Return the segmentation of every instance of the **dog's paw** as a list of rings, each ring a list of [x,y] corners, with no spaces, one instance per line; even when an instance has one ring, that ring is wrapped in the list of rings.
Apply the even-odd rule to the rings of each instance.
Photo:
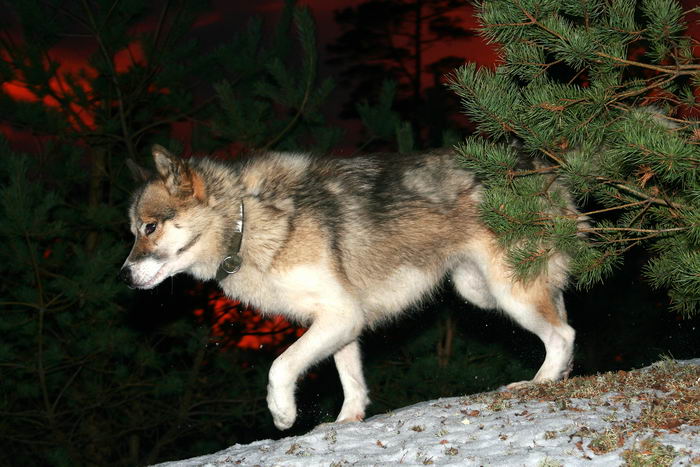
[[[365,414],[365,408],[369,402],[369,399],[364,394],[361,398],[346,399],[336,420],[336,422],[343,423],[356,422],[364,420]]]
[[[503,390],[511,390],[518,389],[539,384],[544,383],[558,381],[566,378],[559,377],[555,378],[549,377],[543,377],[538,374],[531,380],[526,380],[522,381],[514,382],[502,387]]]
[[[511,383],[501,387],[500,390],[502,390],[506,391],[511,390],[518,389],[536,384],[537,384],[537,382],[533,380],[523,380],[525,381],[520,381]]]
[[[336,423],[343,423],[343,424],[347,423],[360,422],[364,420],[364,413],[358,413],[347,416],[339,416],[336,421]]]
[[[297,415],[296,410],[296,406],[292,392],[288,391],[280,391],[275,389],[272,385],[268,385],[268,390],[267,401],[268,407],[272,415],[275,426],[280,430],[284,430],[288,429],[294,424]]]

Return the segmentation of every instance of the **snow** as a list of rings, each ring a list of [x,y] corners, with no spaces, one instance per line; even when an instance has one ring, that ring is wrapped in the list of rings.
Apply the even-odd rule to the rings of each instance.
[[[674,396],[692,404],[683,406],[683,413],[691,412],[690,420],[696,421],[700,403],[700,359],[673,363],[680,367],[693,366],[692,373],[676,386],[682,394],[670,390],[626,388],[625,380],[617,391],[598,391],[586,397],[528,397],[504,390],[467,396],[446,398],[420,403],[389,413],[378,415],[360,423],[324,424],[303,435],[273,441],[264,440],[245,445],[237,444],[219,452],[191,459],[161,464],[170,467],[256,465],[265,466],[421,465],[488,466],[621,466],[632,452],[647,458],[660,452],[671,453],[667,465],[679,466],[700,463],[700,426],[671,420],[666,430],[640,421],[659,400],[675,402]],[[651,381],[651,371],[662,366],[663,362],[636,372],[635,381]],[[593,376],[588,379],[607,388],[608,380]],[[661,374],[663,382],[670,377]]]

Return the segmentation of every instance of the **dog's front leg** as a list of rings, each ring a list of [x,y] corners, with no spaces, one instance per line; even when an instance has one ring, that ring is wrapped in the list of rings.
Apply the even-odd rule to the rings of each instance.
[[[361,321],[352,313],[345,313],[321,312],[306,333],[273,362],[269,375],[267,402],[276,427],[282,430],[290,428],[296,419],[296,406],[294,396],[295,387],[299,376],[313,364],[333,354],[337,351],[356,339],[362,328]]]
[[[364,419],[365,409],[369,402],[368,393],[363,374],[361,357],[358,340],[354,340],[334,354],[334,358],[341,382],[344,394],[344,402],[336,421],[343,422],[360,421]]]

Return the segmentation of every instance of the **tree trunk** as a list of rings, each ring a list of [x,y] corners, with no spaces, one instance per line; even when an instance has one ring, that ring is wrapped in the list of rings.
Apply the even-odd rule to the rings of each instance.
[[[415,147],[422,148],[422,143],[421,130],[417,115],[419,115],[421,106],[422,70],[422,47],[421,49],[423,20],[422,16],[423,10],[423,0],[416,0],[414,8],[415,8],[414,48],[415,49],[414,62],[413,95],[413,105],[414,111],[411,117],[411,122],[414,134]]]
[[[450,313],[440,322],[440,338],[437,344],[437,354],[438,366],[441,368],[445,368],[449,363],[453,350],[453,346],[455,330],[455,322],[450,311]]]

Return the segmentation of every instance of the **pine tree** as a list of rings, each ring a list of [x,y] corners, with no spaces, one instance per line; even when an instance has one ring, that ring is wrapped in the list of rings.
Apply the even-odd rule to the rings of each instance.
[[[463,26],[460,14],[466,7],[466,2],[459,0],[370,0],[335,12],[335,20],[344,32],[328,48],[332,55],[329,63],[342,67],[340,74],[341,83],[347,87],[352,86],[349,99],[341,115],[351,118],[361,114],[355,103],[368,99],[377,99],[386,89],[385,81],[392,80],[395,100],[394,106],[403,119],[410,122],[411,129],[402,124],[401,133],[412,130],[416,148],[444,145],[443,133],[447,130],[448,116],[453,109],[450,105],[451,96],[443,91],[443,87],[439,80],[445,73],[464,61],[458,57],[443,57],[430,63],[428,51],[442,44],[459,41],[472,36],[471,32]],[[434,83],[426,83],[424,75],[428,72],[433,75]],[[403,148],[408,144],[404,138]]]
[[[342,135],[340,128],[329,126],[322,112],[322,106],[334,88],[334,82],[328,78],[321,80],[317,75],[317,47],[313,20],[307,8],[292,8],[295,2],[287,0],[273,35],[269,41],[265,41],[261,21],[255,18],[250,21],[246,32],[236,35],[230,43],[219,48],[216,52],[227,78],[214,84],[218,100],[219,108],[214,117],[214,132],[219,140],[235,143],[248,149],[311,150],[320,153],[326,153],[336,146]],[[294,31],[299,39],[296,44],[289,39]]]
[[[489,188],[481,209],[484,220],[497,232],[508,250],[509,261],[523,280],[542,269],[555,249],[569,253],[577,287],[585,288],[612,275],[632,248],[649,256],[643,275],[656,287],[668,289],[671,309],[690,316],[700,310],[700,158],[697,91],[700,84],[700,65],[692,53],[698,42],[687,36],[683,7],[675,0],[492,0],[480,2],[478,13],[486,39],[501,46],[502,62],[494,71],[467,65],[452,73],[449,86],[461,97],[465,113],[476,123],[482,136],[468,138],[458,149],[464,164],[475,171]],[[581,225],[574,216],[552,215],[547,205],[566,205],[567,200],[556,188],[560,183],[568,187],[590,221]],[[517,151],[542,161],[529,171],[519,167]]]

